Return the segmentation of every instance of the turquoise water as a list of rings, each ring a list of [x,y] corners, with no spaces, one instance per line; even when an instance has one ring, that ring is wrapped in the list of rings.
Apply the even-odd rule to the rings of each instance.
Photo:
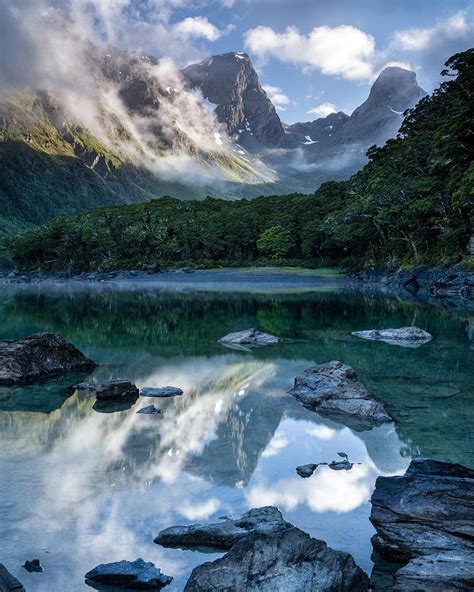
[[[347,550],[366,571],[372,571],[371,549],[370,498],[377,476],[403,473],[412,457],[420,455],[474,465],[472,385],[472,320],[466,315],[383,297],[366,297],[329,284],[296,292],[284,277],[274,290],[240,293],[228,292],[165,291],[88,286],[0,286],[0,338],[15,338],[46,330],[61,333],[101,365],[89,378],[128,378],[140,386],[178,385],[186,392],[182,397],[167,401],[142,398],[131,408],[111,414],[95,411],[92,399],[68,392],[67,386],[85,377],[72,377],[24,388],[0,388],[0,560],[33,592],[89,591],[82,576],[99,563],[140,557],[153,562],[176,580],[166,590],[181,591],[193,567],[218,555],[163,549],[152,542],[158,531],[170,525],[214,520],[223,515],[238,515],[251,507],[272,504],[280,508],[285,518],[337,549]],[[385,404],[395,423],[359,433],[304,409],[287,393],[296,375],[307,367],[336,358],[355,367],[361,379]],[[412,324],[434,334],[434,341],[415,349],[357,339],[350,331]],[[252,326],[286,338],[284,343],[247,353],[227,349],[216,343],[223,334]],[[294,473],[298,464],[333,460],[343,450],[358,464],[349,472],[320,468],[312,478],[303,480]],[[29,574],[20,566],[26,559],[40,558],[45,573]],[[162,408],[163,416],[136,415],[135,410],[152,402]]]

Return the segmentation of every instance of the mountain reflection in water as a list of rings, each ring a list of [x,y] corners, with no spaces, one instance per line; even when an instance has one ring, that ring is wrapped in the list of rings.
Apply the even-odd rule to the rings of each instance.
[[[91,376],[101,379],[126,377],[140,386],[178,385],[185,395],[168,400],[141,398],[129,410],[101,414],[93,410],[94,399],[80,393],[66,394],[71,378],[20,389],[0,389],[0,499],[1,559],[27,587],[42,592],[87,590],[82,575],[98,563],[140,557],[154,562],[175,579],[169,590],[181,590],[193,567],[212,557],[195,552],[164,549],[152,543],[158,531],[170,525],[212,519],[225,515],[238,515],[252,506],[277,505],[287,519],[335,548],[349,551],[363,568],[371,572],[370,496],[377,476],[403,473],[412,455],[425,454],[466,463],[473,457],[472,436],[467,436],[473,413],[467,399],[470,381],[468,320],[419,305],[338,293],[291,295],[204,295],[45,290],[7,290],[0,298],[3,321],[1,338],[14,337],[40,330],[58,331],[102,364]],[[362,379],[383,401],[396,422],[359,433],[302,408],[287,392],[296,375],[311,364],[337,358],[354,366]],[[414,351],[356,339],[349,332],[359,329],[410,324],[412,320],[435,335],[434,341]],[[247,353],[225,351],[216,341],[228,331],[253,326],[289,338],[284,344]],[[324,465],[309,479],[301,479],[294,470],[300,464],[333,460],[343,450],[356,464],[351,471],[333,471]],[[31,557],[39,557],[45,569],[44,574],[29,574],[17,567]],[[163,416],[136,415],[136,410],[152,402],[163,410]]]

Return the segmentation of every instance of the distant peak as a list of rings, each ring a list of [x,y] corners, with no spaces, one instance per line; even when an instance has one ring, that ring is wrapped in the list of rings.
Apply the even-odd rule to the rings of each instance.
[[[374,86],[378,84],[385,83],[400,83],[407,82],[411,84],[416,84],[416,75],[414,71],[397,66],[388,66],[381,71],[374,83]]]

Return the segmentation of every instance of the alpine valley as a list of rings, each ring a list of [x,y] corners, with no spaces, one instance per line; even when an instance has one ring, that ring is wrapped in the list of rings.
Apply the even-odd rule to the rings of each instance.
[[[346,179],[366,162],[366,151],[372,144],[380,145],[397,134],[405,111],[415,105],[426,93],[418,86],[414,72],[397,67],[388,67],[381,72],[373,84],[367,100],[350,115],[340,111],[315,120],[288,125],[282,122],[265,90],[248,55],[236,52],[213,56],[179,71],[167,60],[88,43],[83,57],[87,71],[88,102],[64,88],[54,91],[36,87],[3,90],[0,100],[0,232],[3,236],[47,221],[57,216],[91,210],[98,206],[142,202],[167,195],[183,199],[201,199],[209,194],[228,199],[290,193],[311,193],[324,181]]]

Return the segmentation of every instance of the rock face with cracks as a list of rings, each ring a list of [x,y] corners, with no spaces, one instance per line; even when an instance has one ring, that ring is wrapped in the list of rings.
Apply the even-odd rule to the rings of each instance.
[[[349,366],[338,361],[331,361],[308,369],[296,377],[294,385],[290,392],[301,404],[310,409],[355,429],[366,429],[392,420],[380,402],[376,400],[373,394],[366,389],[358,379],[355,371]]]
[[[396,477],[378,477],[372,499],[371,521],[377,531],[372,540],[374,549],[386,559],[397,562],[409,563],[395,574],[395,590],[406,592],[414,590],[465,590],[474,588],[474,471],[460,465],[425,459],[418,459],[412,461],[404,476]]]
[[[235,592],[273,592],[280,590],[287,592],[331,592],[335,590],[342,592],[362,592],[368,590],[368,577],[356,564],[349,554],[332,550],[322,541],[314,539],[296,527],[289,525],[285,530],[271,534],[251,534],[238,542],[221,558],[213,562],[208,562],[194,569],[185,587],[185,592],[209,592],[217,590],[231,590]]]
[[[97,365],[78,350],[75,346],[68,342],[61,335],[50,333],[38,333],[22,339],[0,341],[0,386],[7,386],[31,384],[45,379],[59,377],[71,373],[88,372],[94,369]]]

